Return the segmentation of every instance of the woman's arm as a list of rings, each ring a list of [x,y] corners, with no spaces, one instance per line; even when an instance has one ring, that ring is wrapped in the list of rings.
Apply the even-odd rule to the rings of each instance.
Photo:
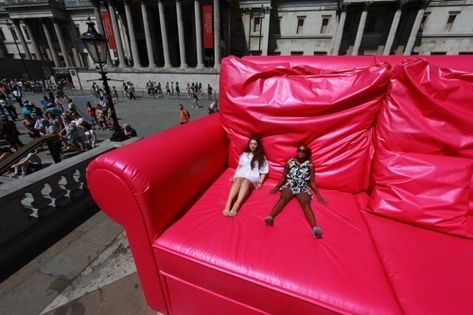
[[[275,193],[285,184],[287,177],[288,172],[289,170],[289,166],[288,161],[285,165],[283,174],[279,182],[271,191],[271,193]]]
[[[267,159],[265,158],[264,162],[262,166],[259,170],[260,175],[259,178],[257,185],[256,183],[256,188],[261,188],[266,177],[269,172],[269,167]]]
[[[319,202],[324,204],[327,203],[326,199],[321,195],[319,190],[315,183],[315,172],[314,168],[312,164],[309,165],[310,170],[310,174],[309,185],[310,187],[315,193]]]

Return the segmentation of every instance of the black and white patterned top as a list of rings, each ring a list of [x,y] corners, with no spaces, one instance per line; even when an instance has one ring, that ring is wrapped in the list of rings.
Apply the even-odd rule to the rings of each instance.
[[[305,192],[312,196],[312,193],[310,189],[307,184],[310,178],[310,164],[311,164],[309,160],[307,160],[301,164],[298,163],[295,158],[291,158],[288,162],[289,167],[288,172],[286,178],[286,183],[279,189],[288,188],[291,190],[294,195],[303,192]]]

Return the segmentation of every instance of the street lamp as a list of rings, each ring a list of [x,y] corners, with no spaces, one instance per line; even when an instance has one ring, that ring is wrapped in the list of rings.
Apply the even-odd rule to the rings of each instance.
[[[14,32],[16,35],[16,32],[14,24],[8,21],[7,20],[7,25],[10,30],[11,33],[20,58],[22,62],[25,72],[28,76],[29,80],[31,77],[31,75],[24,59],[22,54],[21,53],[16,39],[14,35],[13,36]],[[21,31],[20,29],[19,31]]]
[[[95,29],[94,25],[89,16],[88,21],[88,30],[84,33],[80,37],[93,61],[98,64],[105,91],[107,102],[110,108],[114,132],[111,138],[112,141],[123,141],[127,139],[118,122],[114,106],[108,81],[107,73],[103,69],[103,64],[105,64],[107,60],[107,43],[106,38]]]

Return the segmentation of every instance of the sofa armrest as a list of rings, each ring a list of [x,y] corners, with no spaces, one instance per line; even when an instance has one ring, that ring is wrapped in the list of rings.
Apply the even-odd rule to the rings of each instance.
[[[128,238],[148,304],[155,309],[166,313],[166,309],[159,280],[158,265],[152,249],[152,240],[156,238],[184,212],[226,167],[228,155],[228,143],[218,115],[212,115],[182,126],[174,128],[102,155],[92,162],[87,168],[87,183],[92,196],[102,210],[124,227]]]

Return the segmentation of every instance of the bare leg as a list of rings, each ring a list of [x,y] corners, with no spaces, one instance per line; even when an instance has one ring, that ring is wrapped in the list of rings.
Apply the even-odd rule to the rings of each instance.
[[[230,212],[229,211],[229,216],[234,216],[238,213],[237,212],[241,206],[242,203],[245,199],[250,191],[251,183],[250,181],[246,179],[242,179],[242,183],[241,183],[237,198]]]
[[[226,216],[228,216],[229,212],[230,212],[231,206],[233,200],[237,195],[239,191],[240,187],[241,184],[243,179],[241,178],[235,178],[233,181],[229,194],[226,204],[224,208],[223,213]]]
[[[304,214],[309,223],[312,228],[317,226],[315,218],[312,210],[310,206],[310,195],[307,193],[303,192],[296,195],[296,196],[304,212]]]
[[[312,210],[310,206],[310,197],[308,193],[303,192],[296,195],[297,198],[301,205],[304,212],[305,216],[312,228],[312,233],[314,238],[321,238],[323,234],[323,230],[318,227]]]
[[[265,218],[265,221],[268,226],[273,226],[273,219],[282,211],[285,206],[292,198],[294,196],[292,192],[289,188],[283,188],[281,192],[280,198],[275,205],[272,210],[270,214],[270,215]]]

